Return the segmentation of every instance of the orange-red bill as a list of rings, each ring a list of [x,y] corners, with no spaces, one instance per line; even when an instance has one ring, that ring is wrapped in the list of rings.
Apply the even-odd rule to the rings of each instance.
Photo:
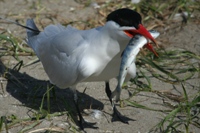
[[[137,34],[141,34],[142,35],[148,39],[150,39],[158,48],[158,46],[155,40],[142,24],[139,24],[138,29],[127,30],[123,31],[127,34],[126,35],[132,38],[133,37]]]
[[[154,50],[153,46],[149,43],[148,42],[145,46],[147,49],[154,53],[154,56],[155,54],[158,58],[158,55],[156,51]]]
[[[138,29],[126,30],[124,31],[126,35],[132,38],[133,37],[137,34],[143,35],[145,38],[150,39],[158,48],[158,46],[155,40],[148,31],[142,24],[139,24]],[[155,54],[158,58],[158,55],[156,51],[154,49],[152,45],[148,42],[145,46],[146,48],[150,50],[150,51],[154,53],[154,56]]]

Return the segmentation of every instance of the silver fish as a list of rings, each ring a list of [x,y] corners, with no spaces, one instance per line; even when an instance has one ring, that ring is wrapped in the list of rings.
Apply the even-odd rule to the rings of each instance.
[[[144,45],[148,43],[148,40],[144,37],[140,35],[137,35],[133,37],[129,42],[123,53],[121,61],[120,69],[118,77],[118,84],[115,90],[114,90],[112,94],[112,98],[116,96],[116,102],[118,102],[120,100],[121,88],[123,84],[127,74],[129,68],[132,63],[136,63],[135,62],[136,57],[140,50]],[[153,38],[157,38],[160,34],[160,33],[154,30],[149,30],[149,31]]]

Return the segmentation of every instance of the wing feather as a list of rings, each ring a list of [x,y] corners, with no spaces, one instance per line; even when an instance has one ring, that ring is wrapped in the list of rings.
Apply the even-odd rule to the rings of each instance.
[[[29,38],[28,40],[29,44],[34,50],[38,57],[41,61],[48,76],[51,82],[61,88],[66,88],[67,86],[71,86],[84,79],[91,75],[95,69],[95,68],[91,69],[90,70],[91,66],[90,62],[94,62],[91,57],[87,56],[89,55],[84,53],[89,51],[88,50],[89,45],[90,47],[88,40],[90,40],[89,36],[94,34],[99,29],[94,29],[91,33],[91,30],[78,30],[70,26],[66,27],[65,27],[61,25],[48,25],[44,30],[44,31],[37,35]],[[83,63],[82,59],[83,60],[89,62],[87,63]],[[81,69],[80,68],[81,65]]]

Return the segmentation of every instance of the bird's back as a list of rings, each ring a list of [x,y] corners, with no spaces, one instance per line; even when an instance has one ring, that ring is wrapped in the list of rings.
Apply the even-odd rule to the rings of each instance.
[[[87,72],[87,65],[90,63],[83,63],[83,58],[85,62],[89,60],[90,59],[84,56],[88,56],[88,54],[84,54],[87,52],[89,46],[87,41],[90,39],[87,37],[98,32],[98,29],[94,29],[87,31],[78,30],[70,26],[65,27],[60,25],[50,25],[45,28],[43,32],[36,32],[34,31],[39,31],[37,27],[35,26],[34,21],[30,19],[31,20],[27,20],[27,27],[29,27],[36,30],[27,30],[28,41],[28,45],[33,49],[38,57],[42,63],[45,70],[51,82],[61,88],[65,88],[70,86],[79,82],[88,76],[91,72],[91,71]],[[81,70],[80,68],[81,65]]]
[[[44,31],[38,33],[33,30],[27,30],[28,41],[28,45],[33,49],[40,60],[51,82],[52,83],[61,88],[65,88],[78,83],[82,81],[88,82],[89,81],[106,81],[117,76],[119,70],[120,60],[121,58],[119,42],[108,37],[107,33],[105,26],[103,27],[99,27],[88,30],[79,30],[74,28],[70,26],[65,27],[60,25],[50,25],[45,27]],[[33,20],[27,20],[27,26],[38,31],[37,27],[35,25]],[[125,48],[126,43],[123,43]],[[101,31],[104,28],[105,31]]]

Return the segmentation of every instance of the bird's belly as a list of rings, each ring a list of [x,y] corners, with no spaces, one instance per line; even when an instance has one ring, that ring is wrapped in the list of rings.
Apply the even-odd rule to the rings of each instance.
[[[111,61],[104,67],[100,73],[96,74],[94,74],[82,81],[85,82],[100,81],[108,81],[113,78],[117,78],[115,77],[119,76],[120,70],[121,61],[121,57],[117,58]],[[125,82],[126,81],[130,80],[130,78],[134,78],[136,75],[136,69],[135,62],[133,62],[129,67],[128,72],[126,76]]]
[[[112,60],[101,70],[102,71],[96,74],[91,75],[91,76],[84,80],[84,82],[99,81],[108,81],[109,79],[117,77],[119,73],[120,63],[121,62],[120,58],[116,58]]]

